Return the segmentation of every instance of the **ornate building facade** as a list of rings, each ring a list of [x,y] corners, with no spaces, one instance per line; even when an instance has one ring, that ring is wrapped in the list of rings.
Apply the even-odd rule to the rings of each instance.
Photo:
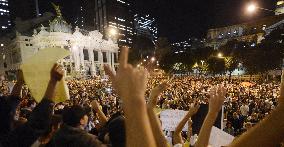
[[[71,55],[60,61],[64,66],[67,72],[67,74],[72,75],[76,74],[85,75],[102,75],[104,72],[102,68],[104,64],[109,64],[114,70],[117,66],[118,52],[118,45],[110,39],[108,40],[103,39],[103,35],[96,30],[92,31],[87,31],[80,29],[77,27],[73,30],[71,26],[65,22],[59,10],[56,17],[50,22],[48,26],[42,26],[38,28],[35,28],[33,32],[30,33],[33,35],[26,35],[19,33],[17,33],[15,38],[5,44],[5,49],[0,51],[2,58],[0,55],[0,71],[2,72],[14,70],[18,69],[23,62],[27,59],[32,56],[38,51],[45,48],[54,47],[58,47],[63,48],[70,51]]]

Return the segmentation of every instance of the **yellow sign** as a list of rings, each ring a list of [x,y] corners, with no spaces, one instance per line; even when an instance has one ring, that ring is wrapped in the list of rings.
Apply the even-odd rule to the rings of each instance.
[[[37,102],[41,101],[44,95],[47,88],[48,83],[50,79],[50,73],[51,69],[56,62],[61,59],[62,59],[70,54],[70,52],[64,49],[60,48],[45,48],[47,49],[42,49],[38,51],[35,55],[29,58],[25,61],[23,63],[21,66],[23,73],[25,81],[32,94],[32,95]],[[63,79],[57,84],[56,88],[55,101],[56,103],[65,101],[65,100],[69,99],[69,91],[66,83],[64,79]]]

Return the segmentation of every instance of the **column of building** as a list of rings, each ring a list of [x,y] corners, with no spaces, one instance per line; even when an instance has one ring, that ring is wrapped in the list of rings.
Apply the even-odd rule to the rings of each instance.
[[[77,72],[80,71],[80,59],[78,50],[79,50],[76,46],[73,50],[72,54],[74,63],[75,65],[75,69],[73,69]]]
[[[114,56],[115,56],[114,52],[111,52],[111,60],[112,58],[111,62],[111,66],[113,70],[114,72],[115,70],[114,64],[115,64],[114,60]]]
[[[94,60],[94,49],[88,49],[89,56],[89,60],[91,64],[90,71],[91,69],[91,75],[96,75],[96,70]]]
[[[99,50],[98,51],[99,67],[100,73],[100,74],[104,74],[102,73],[103,71],[103,54],[101,49]]]
[[[80,71],[85,70],[84,58],[84,54],[83,51],[84,47],[80,47],[78,48],[79,54],[80,67]]]

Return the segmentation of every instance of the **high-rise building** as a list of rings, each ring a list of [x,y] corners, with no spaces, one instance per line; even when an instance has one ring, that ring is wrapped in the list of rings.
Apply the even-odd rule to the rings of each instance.
[[[37,0],[9,0],[9,1],[11,16],[12,21],[16,19],[17,18],[19,18],[23,20],[26,20],[34,18],[38,15],[38,5]]]
[[[95,6],[95,1],[93,0],[71,0],[73,1],[67,0],[52,0],[54,1],[58,1],[53,3],[59,4],[62,9],[62,12],[65,17],[66,15],[66,20],[74,26],[77,26],[82,29],[87,29],[92,30],[94,29],[94,25],[95,11],[94,12]]]
[[[8,0],[0,0],[0,21],[1,19],[0,24],[0,32],[2,33],[9,29],[11,25],[10,15],[9,6]]]
[[[95,29],[99,30],[106,38],[110,36],[109,31],[115,29],[117,30],[118,34],[117,33],[118,43],[121,44],[128,44],[128,45],[132,44],[133,33],[133,26],[134,28],[133,19],[133,4],[132,0],[95,0]]]
[[[154,42],[156,42],[158,38],[158,31],[156,22],[155,18],[151,17],[149,16],[151,15],[141,15],[135,14],[134,17],[134,22],[135,30],[134,34],[140,36],[138,35],[145,36],[150,39]]]

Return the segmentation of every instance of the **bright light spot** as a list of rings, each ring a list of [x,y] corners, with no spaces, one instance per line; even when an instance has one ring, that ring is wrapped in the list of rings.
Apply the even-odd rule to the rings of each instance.
[[[1,47],[5,46],[3,45],[5,44],[1,44]]]
[[[223,56],[223,54],[222,53],[218,53],[217,57],[218,56],[220,58],[224,57]]]
[[[145,62],[146,62],[146,59],[142,60]]]
[[[152,57],[151,60],[153,62],[156,60],[155,57]]]
[[[117,30],[113,28],[110,28],[109,33],[109,35],[114,36],[117,34]]]
[[[247,11],[251,13],[254,12],[255,12],[256,8],[257,8],[255,4],[250,4],[249,6],[248,4]]]

